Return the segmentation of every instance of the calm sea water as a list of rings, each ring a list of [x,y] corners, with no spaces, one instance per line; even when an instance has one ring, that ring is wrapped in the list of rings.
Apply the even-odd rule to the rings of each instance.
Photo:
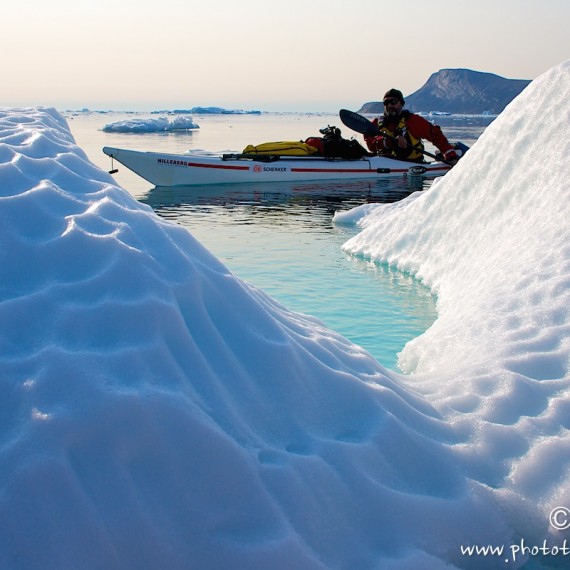
[[[396,369],[397,354],[407,342],[427,329],[436,318],[435,301],[429,290],[413,278],[385,266],[373,264],[347,256],[341,250],[341,246],[356,230],[332,226],[332,217],[335,211],[348,209],[366,202],[394,202],[417,190],[424,190],[433,182],[422,179],[282,184],[229,185],[206,188],[152,188],[150,184],[115,163],[119,170],[115,177],[117,182],[141,201],[150,205],[161,216],[184,226],[238,276],[261,288],[291,309],[318,317],[327,325],[366,349],[386,366]],[[314,114],[264,113],[260,115],[197,115],[193,117],[201,129],[180,133],[128,134],[104,133],[100,129],[111,122],[133,118],[156,117],[156,115],[117,113],[66,113],[66,117],[77,142],[86,152],[92,161],[108,171],[112,162],[100,151],[104,145],[143,150],[158,150],[177,153],[189,151],[222,152],[240,152],[246,145],[277,140],[299,140],[318,135],[319,128],[329,125],[340,126],[346,139],[355,134],[343,127],[336,114]],[[446,126],[440,122],[449,138],[472,144],[484,129],[489,119],[462,118],[458,119],[445,118]]]

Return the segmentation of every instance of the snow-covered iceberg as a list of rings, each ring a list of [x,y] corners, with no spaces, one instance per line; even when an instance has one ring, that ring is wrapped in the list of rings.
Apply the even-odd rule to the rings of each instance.
[[[489,127],[458,166],[424,194],[416,193],[398,204],[366,206],[335,215],[337,223],[356,223],[364,230],[344,245],[346,251],[375,261],[388,262],[423,279],[438,295],[438,319],[426,333],[407,344],[398,361],[404,370],[415,373],[411,381],[466,440],[459,455],[466,474],[487,484],[513,511],[529,509],[527,530],[522,515],[513,525],[524,537],[548,530],[549,513],[560,506],[570,508],[570,161],[570,60],[537,78]]]
[[[192,117],[186,116],[178,116],[171,118],[165,117],[151,118],[145,117],[122,120],[107,124],[101,130],[105,132],[122,133],[149,133],[164,132],[185,131],[193,129],[198,129],[199,125],[194,122]]]
[[[357,254],[387,260],[424,278],[439,293],[440,317],[431,329],[407,347],[402,360],[417,373],[409,378],[384,369],[370,355],[310,317],[292,312],[234,276],[182,228],[160,219],[95,167],[75,144],[63,118],[52,109],[0,109],[0,567],[16,569],[182,569],[501,568],[509,556],[470,556],[469,546],[554,543],[562,537],[548,530],[548,513],[552,506],[568,506],[568,434],[569,276],[567,172],[563,121],[555,121],[549,105],[567,115],[570,68],[566,63],[541,77],[491,126],[458,167],[421,197],[369,213],[361,222],[368,227],[346,247]],[[544,130],[535,132],[535,110],[541,108]],[[511,568],[520,568],[526,558],[522,553],[509,559]],[[548,130],[550,154],[540,149]],[[527,160],[540,151],[540,164]]]

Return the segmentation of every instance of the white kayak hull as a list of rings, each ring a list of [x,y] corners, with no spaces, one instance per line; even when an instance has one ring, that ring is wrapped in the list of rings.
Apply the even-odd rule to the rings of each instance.
[[[266,157],[244,158],[240,155],[227,155],[216,157],[207,157],[189,154],[169,154],[153,152],[145,152],[109,147],[104,147],[103,152],[155,186],[165,187],[238,183],[309,181],[315,180],[368,179],[391,177],[426,176],[441,176],[450,169],[449,165],[440,162],[420,163],[407,162],[379,156],[367,157],[355,160],[333,159],[321,157],[282,157],[270,160]]]

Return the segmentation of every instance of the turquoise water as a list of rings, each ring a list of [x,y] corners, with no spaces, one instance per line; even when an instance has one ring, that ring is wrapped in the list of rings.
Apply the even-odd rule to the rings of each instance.
[[[238,276],[264,290],[291,309],[318,317],[327,325],[366,349],[385,366],[396,368],[397,354],[408,341],[425,331],[436,318],[435,301],[429,291],[415,280],[392,269],[349,257],[341,251],[341,246],[356,230],[332,226],[332,217],[337,210],[344,210],[369,202],[391,202],[401,199],[413,191],[426,189],[432,181],[398,179],[375,181],[252,185],[248,186],[231,185],[215,187],[166,189],[151,188],[148,183],[119,165],[119,172],[114,176],[118,183],[140,200],[151,205],[159,215],[183,225]],[[319,128],[329,125],[342,126],[336,114],[266,113],[259,115],[194,116],[200,129],[181,133],[127,134],[103,133],[100,128],[109,123],[134,117],[131,113],[69,113],[67,117],[73,136],[93,162],[108,171],[111,166],[110,161],[101,151],[103,146],[182,153],[188,150],[212,152],[240,152],[246,145],[274,140],[298,140],[317,135]],[[450,138],[472,144],[487,125],[468,118],[449,119],[443,130]],[[343,137],[355,135],[343,128]]]
[[[340,248],[357,230],[332,225],[332,216],[336,210],[346,209],[367,201],[392,201],[410,193],[410,186],[400,180],[382,184],[370,183],[353,183],[353,188],[338,183],[297,185],[293,190],[281,184],[269,184],[252,192],[251,188],[219,187],[208,190],[184,189],[153,189],[142,201],[150,204],[160,216],[180,223],[241,278],[261,288],[291,309],[318,317],[328,326],[365,348],[387,367],[396,368],[396,356],[406,342],[425,331],[436,319],[435,302],[428,289],[412,278],[388,267],[376,265],[344,254]]]

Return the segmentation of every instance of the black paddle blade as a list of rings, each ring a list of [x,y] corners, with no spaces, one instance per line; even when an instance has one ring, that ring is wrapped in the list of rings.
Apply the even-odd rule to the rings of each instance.
[[[340,109],[339,114],[340,118],[344,125],[353,130],[366,136],[380,135],[381,133],[380,129],[369,120],[355,112],[345,109]]]

